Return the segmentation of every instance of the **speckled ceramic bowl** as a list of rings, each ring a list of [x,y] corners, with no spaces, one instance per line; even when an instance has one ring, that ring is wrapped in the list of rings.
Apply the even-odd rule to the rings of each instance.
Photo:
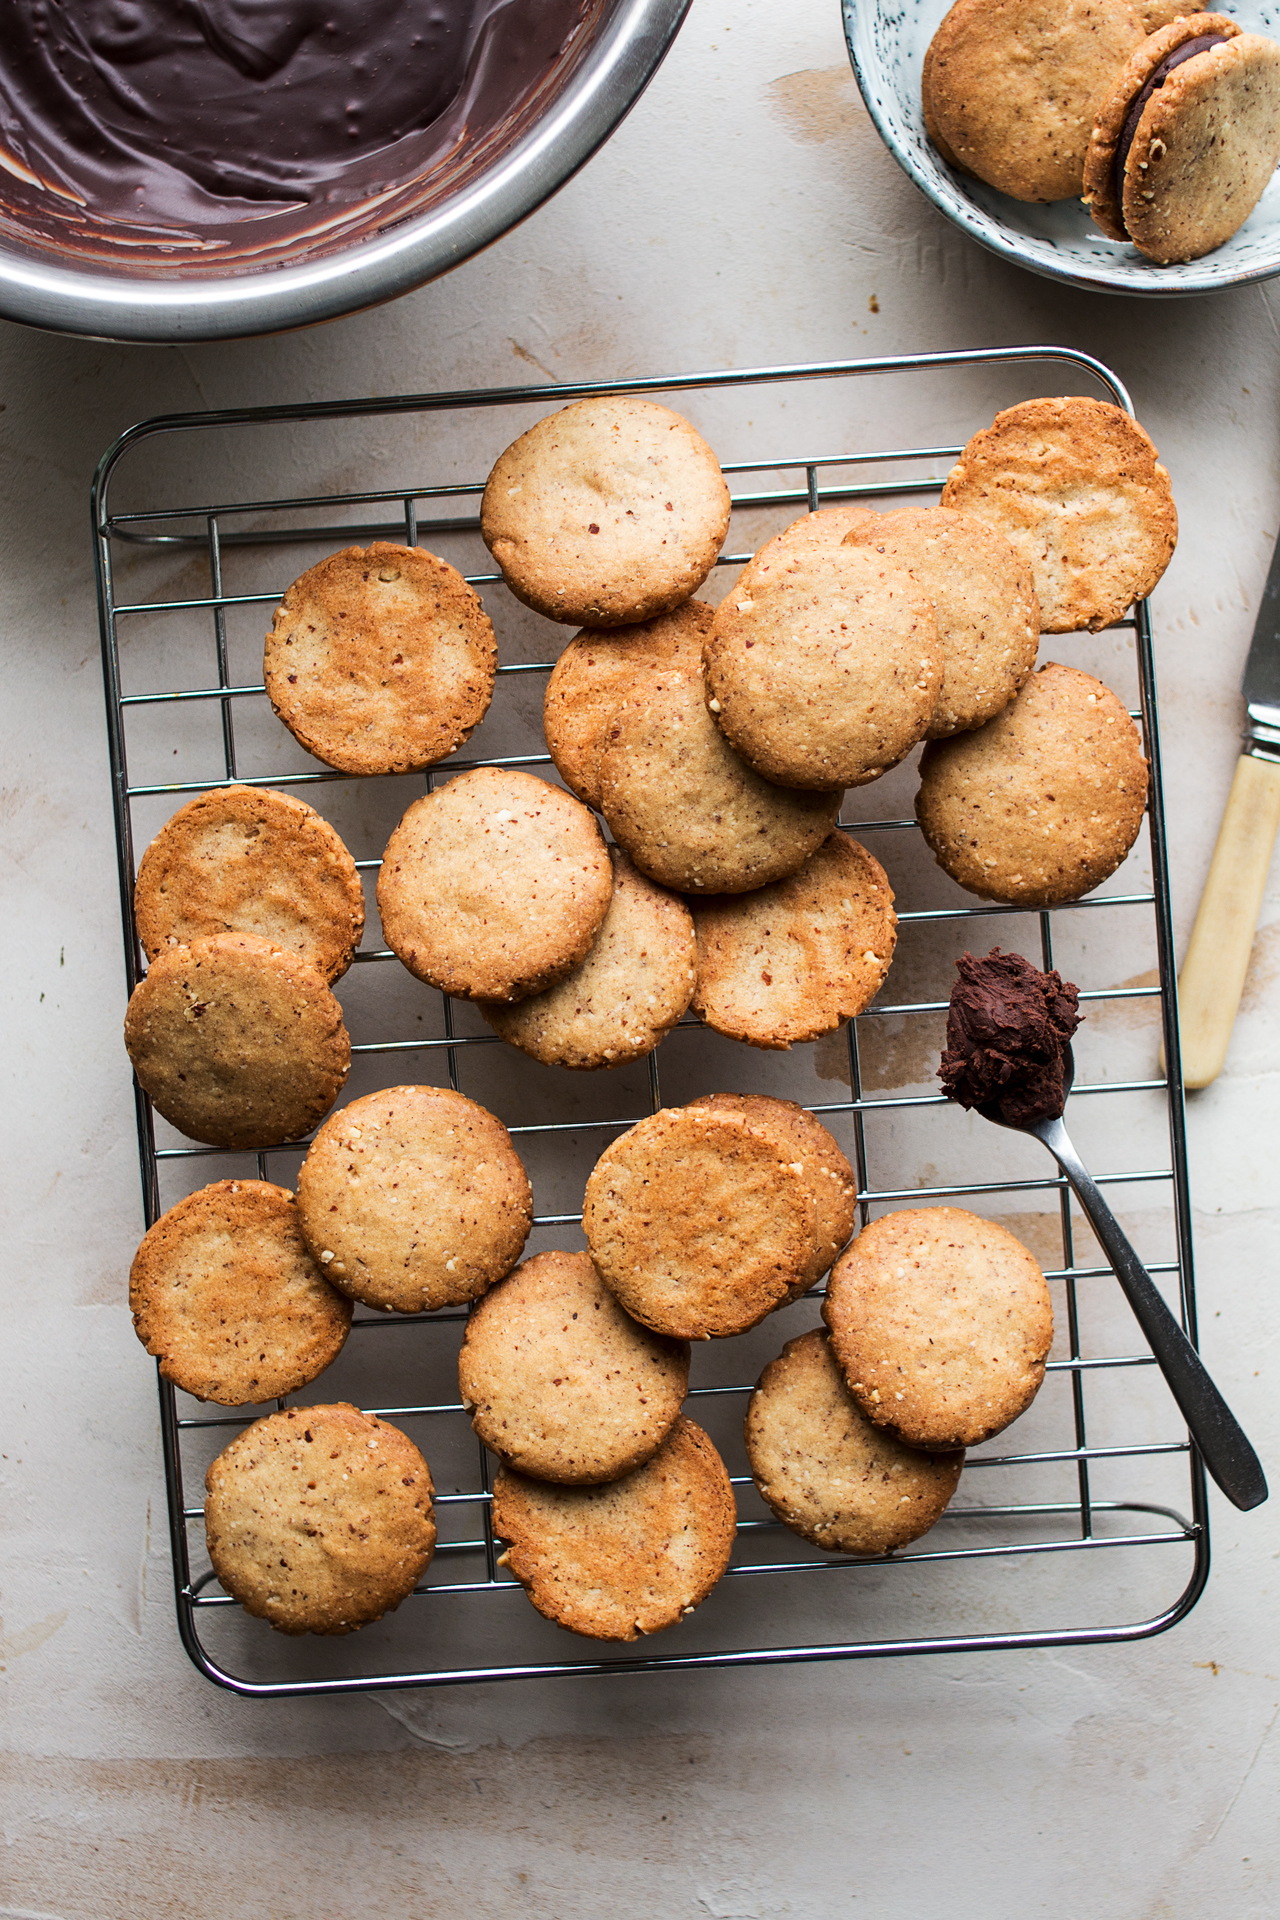
[[[947,166],[926,138],[920,98],[920,67],[930,41],[951,0],[843,0],[845,34],[858,85],[881,138],[910,178],[949,219],[988,249],[1041,275],[1106,292],[1157,297],[1200,294],[1280,275],[1280,170],[1273,178],[1250,218],[1224,246],[1200,260],[1169,266],[1155,266],[1130,245],[1107,239],[1077,200],[1040,205],[1019,202]],[[1223,6],[1244,28],[1280,38],[1280,4]]]

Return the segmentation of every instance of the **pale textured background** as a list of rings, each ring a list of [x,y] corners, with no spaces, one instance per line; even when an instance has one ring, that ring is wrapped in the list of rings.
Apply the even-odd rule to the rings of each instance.
[[[1215,1912],[1255,1920],[1277,1909],[1276,1508],[1242,1518],[1214,1494],[1215,1574],[1191,1620],[1161,1640],[1119,1649],[490,1689],[335,1703],[253,1705],[214,1691],[187,1665],[173,1630],[152,1375],[130,1332],[123,1282],[140,1227],[131,1103],[117,1036],[123,993],[86,505],[94,460],[121,427],[156,410],[1053,339],[1095,351],[1119,370],[1175,479],[1184,537],[1155,604],[1179,938],[1186,938],[1237,749],[1239,673],[1279,516],[1277,294],[1264,288],[1164,306],[1078,295],[1001,265],[947,229],[881,150],[848,72],[835,0],[698,0],[671,57],[632,117],[586,172],[521,230],[435,286],[382,311],[288,339],[208,348],[133,350],[0,328],[0,538],[6,689],[2,780],[9,1096],[5,1106],[4,1696],[5,1794],[0,1915],[116,1920],[116,1916],[325,1917],[359,1903],[385,1914],[767,1916],[1068,1914],[1134,1920]],[[1277,1477],[1275,1261],[1280,938],[1271,894],[1226,1074],[1190,1111],[1206,1358]]]

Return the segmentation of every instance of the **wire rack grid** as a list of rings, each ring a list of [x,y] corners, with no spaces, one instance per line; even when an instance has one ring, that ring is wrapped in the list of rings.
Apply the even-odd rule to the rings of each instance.
[[[1191,1243],[1151,632],[1145,603],[1101,639],[1131,675],[1153,777],[1142,875],[1129,881],[1141,848],[1107,888],[1071,906],[1036,915],[963,897],[927,864],[909,807],[867,808],[878,787],[848,795],[842,823],[879,851],[899,892],[900,954],[914,937],[916,960],[897,961],[879,1001],[826,1047],[764,1057],[713,1036],[689,1017],[640,1068],[586,1077],[532,1066],[480,1026],[470,1009],[409,982],[388,949],[370,940],[341,987],[353,1036],[352,1093],[415,1075],[468,1092],[503,1117],[535,1179],[535,1248],[579,1233],[581,1181],[602,1146],[646,1112],[722,1085],[799,1097],[837,1133],[857,1170],[861,1222],[903,1204],[960,1204],[1035,1228],[1060,1327],[1045,1390],[1017,1428],[970,1455],[956,1501],[925,1541],[881,1561],[819,1554],[776,1522],[755,1494],[740,1443],[742,1411],[760,1365],[814,1318],[813,1296],[749,1335],[696,1349],[691,1409],[722,1445],[740,1502],[739,1536],[730,1573],[696,1615],[645,1654],[567,1639],[536,1616],[501,1565],[490,1518],[491,1461],[457,1400],[455,1362],[463,1312],[385,1316],[359,1310],[343,1357],[297,1401],[350,1399],[410,1430],[434,1467],[441,1543],[423,1584],[395,1615],[351,1640],[297,1643],[244,1616],[208,1568],[195,1486],[227,1435],[270,1408],[214,1413],[158,1380],[178,1627],[186,1651],[209,1680],[249,1696],[344,1692],[507,1679],[736,1666],[1135,1639],[1165,1630],[1196,1604],[1210,1564],[1203,1471],[1173,1406],[1058,1173],[989,1128],[981,1138],[930,1084],[954,955],[966,944],[1015,939],[1042,966],[1069,965],[1103,1041],[1115,1017],[1158,1013],[1169,1079],[1133,1069],[1124,1045],[1104,1045],[1073,1092],[1072,1118],[1117,1109],[1098,1137],[1116,1151],[1155,1129],[1156,1162],[1104,1173],[1115,1206],[1138,1207],[1148,1261],[1196,1338]],[[477,540],[479,480],[456,474],[478,433],[496,456],[517,424],[592,393],[677,396],[721,422],[769,411],[770,396],[820,394],[805,425],[854,421],[853,398],[889,379],[1012,379],[1044,365],[1132,411],[1125,388],[1099,361],[1065,348],[1034,347],[162,417],[131,428],[104,456],[94,485],[93,518],[128,990],[145,967],[131,920],[136,851],[188,795],[235,782],[302,791],[336,817],[370,880],[388,827],[420,788],[472,765],[532,767],[556,778],[539,733],[493,739],[535,750],[457,757],[414,782],[360,781],[315,765],[274,720],[235,623],[257,634],[292,573],[282,562],[376,536],[450,552],[488,603],[500,636],[499,687],[541,686],[566,633],[517,609]],[[835,451],[780,452],[778,440],[725,467],[735,507],[723,570],[797,513],[838,502],[936,495],[958,444],[859,448],[849,423]],[[398,426],[426,432],[432,468],[392,486],[339,485],[253,498],[165,496],[160,454],[167,445],[293,446],[300,434]],[[172,1135],[135,1083],[145,1223],[211,1177],[261,1177],[290,1187],[306,1143],[235,1156]],[[1148,966],[1117,982],[1110,958],[1142,949]],[[113,504],[124,471],[145,504]],[[526,659],[504,640],[524,620]],[[446,437],[465,422],[462,454]]]

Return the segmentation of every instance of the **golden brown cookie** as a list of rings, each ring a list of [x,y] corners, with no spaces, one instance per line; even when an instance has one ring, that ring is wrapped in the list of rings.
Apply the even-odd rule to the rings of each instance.
[[[572,796],[523,771],[482,768],[464,773],[410,805],[387,844],[378,881],[377,901],[386,941],[414,976],[459,998],[513,1001],[554,984],[582,962],[598,935],[612,895],[612,874],[606,846],[593,814]]]
[[[777,1517],[792,1530],[824,1549],[846,1553],[885,1554],[912,1542],[934,1525],[953,1496],[963,1467],[964,1451],[930,1452],[906,1446],[888,1430],[869,1421],[852,1398],[824,1331],[815,1329],[785,1344],[781,1354],[765,1368],[749,1402],[745,1423],[746,1449],[757,1489]]]
[[[711,570],[727,532],[731,499],[714,453],[684,418],[657,403],[634,396],[603,396],[578,402],[538,422],[500,456],[488,480],[481,507],[481,532],[515,597],[553,619],[594,627],[613,627],[647,620],[688,600]]]
[[[450,1089],[413,1085],[385,1089],[348,1104],[319,1131],[298,1174],[297,1203],[304,1237],[323,1272],[343,1292],[371,1306],[405,1312],[422,1312],[475,1299],[516,1264],[533,1221],[530,1183],[505,1127],[483,1107]]]
[[[347,970],[364,928],[364,897],[356,864],[335,830],[307,803],[279,791],[234,785],[202,794],[178,811],[149,845],[140,863],[134,896],[136,930],[149,961],[166,948],[222,932],[250,932],[300,956],[332,983]]]
[[[823,1311],[850,1392],[869,1421],[892,1430],[906,1444],[932,1451],[972,1446],[995,1435],[1025,1411],[1041,1385],[1053,1333],[1052,1310],[1045,1278],[1030,1252],[1005,1229],[960,1209],[941,1207],[892,1213],[867,1225],[833,1268]]]
[[[162,950],[130,998],[124,1025],[125,1044],[139,1082],[163,1117],[188,1137],[213,1145],[244,1150],[269,1146],[304,1135],[330,1110],[346,1079],[352,1054],[340,1007],[322,976],[308,962],[253,934],[227,933],[197,939],[189,946]]]
[[[810,1269],[816,1232],[814,1202],[802,1169],[782,1160],[776,1138],[738,1114],[691,1108],[665,1109],[640,1121],[602,1153],[585,1186],[583,1229],[598,1272],[630,1314],[655,1330],[680,1339],[700,1339],[743,1332],[791,1295]]]
[[[536,1255],[488,1292],[469,1317],[459,1360],[459,1392],[479,1437],[513,1469],[538,1479],[570,1484],[594,1484],[613,1480],[653,1457],[677,1418],[688,1387],[689,1345],[654,1334],[625,1313],[600,1278],[588,1254],[556,1251]]]
[[[927,137],[947,165],[961,172],[969,172],[951,148],[942,133],[933,110],[932,101],[932,73],[936,57],[935,43],[931,41],[923,57],[920,80],[922,113]]]
[[[1097,109],[1145,31],[1130,0],[957,0],[932,38],[922,86],[927,128],[945,158],[1012,197],[1027,202],[1050,202],[1080,195],[1090,132]]]
[[[587,805],[600,809],[599,762],[612,725],[623,708],[640,705],[665,682],[668,672],[701,671],[702,641],[713,619],[713,608],[693,599],[671,612],[637,625],[604,632],[588,629],[576,635],[561,654],[549,678],[544,701],[543,724],[549,752],[566,785]]]
[[[494,685],[498,655],[492,626],[476,593],[451,565],[424,550],[376,541],[368,549],[349,548],[308,569],[286,592],[265,642],[263,673],[274,712],[307,750],[328,764],[353,775],[412,771],[438,763],[465,741],[487,712]]]
[[[600,931],[584,962],[555,986],[511,1004],[480,1002],[480,1013],[502,1038],[544,1064],[579,1070],[614,1068],[651,1053],[688,1008],[696,981],[696,944],[692,917],[682,898],[640,875],[619,848],[609,848],[614,880],[612,899]]]
[[[874,525],[881,517],[875,511],[860,504],[846,503],[811,512],[794,521],[762,546],[746,564],[736,583],[736,590],[742,591],[755,569],[769,567],[790,556],[818,548],[838,546],[846,539]]]
[[[207,1469],[205,1519],[208,1550],[220,1583],[248,1611],[286,1633],[344,1634],[383,1617],[413,1590],[432,1557],[436,1540],[430,1472],[420,1452],[400,1430],[345,1403],[288,1409],[256,1422],[232,1441]]]
[[[643,706],[618,713],[600,761],[600,802],[610,829],[640,870],[664,885],[692,893],[745,892],[797,869],[825,838],[838,817],[842,791],[800,791],[779,786],[757,773],[736,754],[708,711],[701,670],[668,675]]]
[[[704,1600],[728,1568],[735,1535],[736,1511],[731,1481],[712,1442],[699,1426],[681,1416],[657,1453],[644,1465],[602,1487],[565,1487],[529,1479],[505,1469],[497,1475],[493,1499],[493,1529],[510,1543],[499,1561],[522,1583],[536,1609],[557,1624],[592,1638],[627,1641],[670,1627]]]
[[[1032,573],[1043,632],[1098,631],[1120,618],[1132,602],[1152,592],[1177,546],[1177,518],[1167,471],[1157,461],[1155,446],[1140,426],[1118,406],[1075,396],[1029,401],[999,413],[992,426],[972,437],[946,481],[941,504],[986,521],[1006,536]]]
[[[853,1168],[829,1130],[810,1112],[796,1103],[766,1096],[719,1093],[697,1099],[691,1106],[739,1114],[775,1141],[781,1157],[798,1168],[814,1203],[814,1230],[809,1259],[792,1291],[797,1298],[826,1273],[853,1233],[857,1211],[857,1179]]]
[[[874,523],[847,536],[847,544],[867,545],[892,565],[906,569],[932,602],[942,657],[942,686],[927,737],[937,738],[984,723],[1012,700],[1034,667],[1040,634],[1039,610],[1030,569],[1002,533],[977,518],[948,509],[907,507],[877,518]]]
[[[930,599],[902,569],[890,566],[869,548],[839,545],[781,551],[775,561],[753,561],[745,588],[741,580],[719,605],[704,651],[712,710],[731,746],[766,779],[799,788],[837,788],[864,784],[894,766],[926,733],[937,705],[943,666]]]
[[[1148,792],[1148,772],[1137,731],[1120,699],[1100,682],[1074,668],[1052,662],[1032,676],[1013,705],[981,729],[929,745],[922,759],[916,810],[922,831],[940,866],[962,886],[984,898],[1042,908],[1078,898],[1100,885],[1121,865],[1140,832]]]
[[[881,866],[865,848],[841,832],[833,832],[794,875],[756,891],[696,903],[697,983],[692,1004],[699,1017],[716,1030],[760,1048],[784,1049],[835,1030],[843,1021],[863,1011],[885,981],[897,938],[892,890]]]
[[[352,1304],[328,1283],[306,1248],[292,1194],[268,1182],[223,1180],[184,1198],[150,1227],[131,1266],[129,1295],[135,1330],[146,1350],[158,1359],[161,1374],[198,1399],[236,1406],[294,1393],[315,1379],[341,1351],[351,1324]]]
[[[1129,240],[1158,265],[1197,259],[1227,241],[1249,216],[1271,178],[1280,154],[1280,46],[1265,36],[1244,33],[1229,15],[1202,12],[1177,19],[1137,47],[1098,114],[1086,161],[1084,201],[1096,223],[1113,239]]]

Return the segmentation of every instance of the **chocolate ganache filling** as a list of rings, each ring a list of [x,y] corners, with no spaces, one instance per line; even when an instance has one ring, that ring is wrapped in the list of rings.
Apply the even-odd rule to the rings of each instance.
[[[1065,1105],[1067,1052],[1080,1020],[1077,987],[1062,980],[1057,970],[1042,972],[1018,954],[1004,954],[997,947],[983,960],[966,953],[956,964],[959,977],[951,995],[947,1028],[947,1046],[941,1057],[939,1076],[949,1097],[964,1107],[991,1113],[1015,1127],[1061,1116]]]
[[[1226,44],[1231,36],[1211,32],[1191,38],[1175,48],[1160,62],[1136,96],[1129,109],[1117,148],[1113,174],[1113,193],[1122,218],[1125,173],[1129,154],[1143,114],[1152,96],[1164,83],[1170,74],[1188,60],[1219,45]]]
[[[483,137],[519,108],[560,56],[599,0],[0,0],[0,203],[20,219],[34,209],[61,220],[95,220],[108,227],[223,232],[239,223],[369,199],[457,152],[464,138]]]

